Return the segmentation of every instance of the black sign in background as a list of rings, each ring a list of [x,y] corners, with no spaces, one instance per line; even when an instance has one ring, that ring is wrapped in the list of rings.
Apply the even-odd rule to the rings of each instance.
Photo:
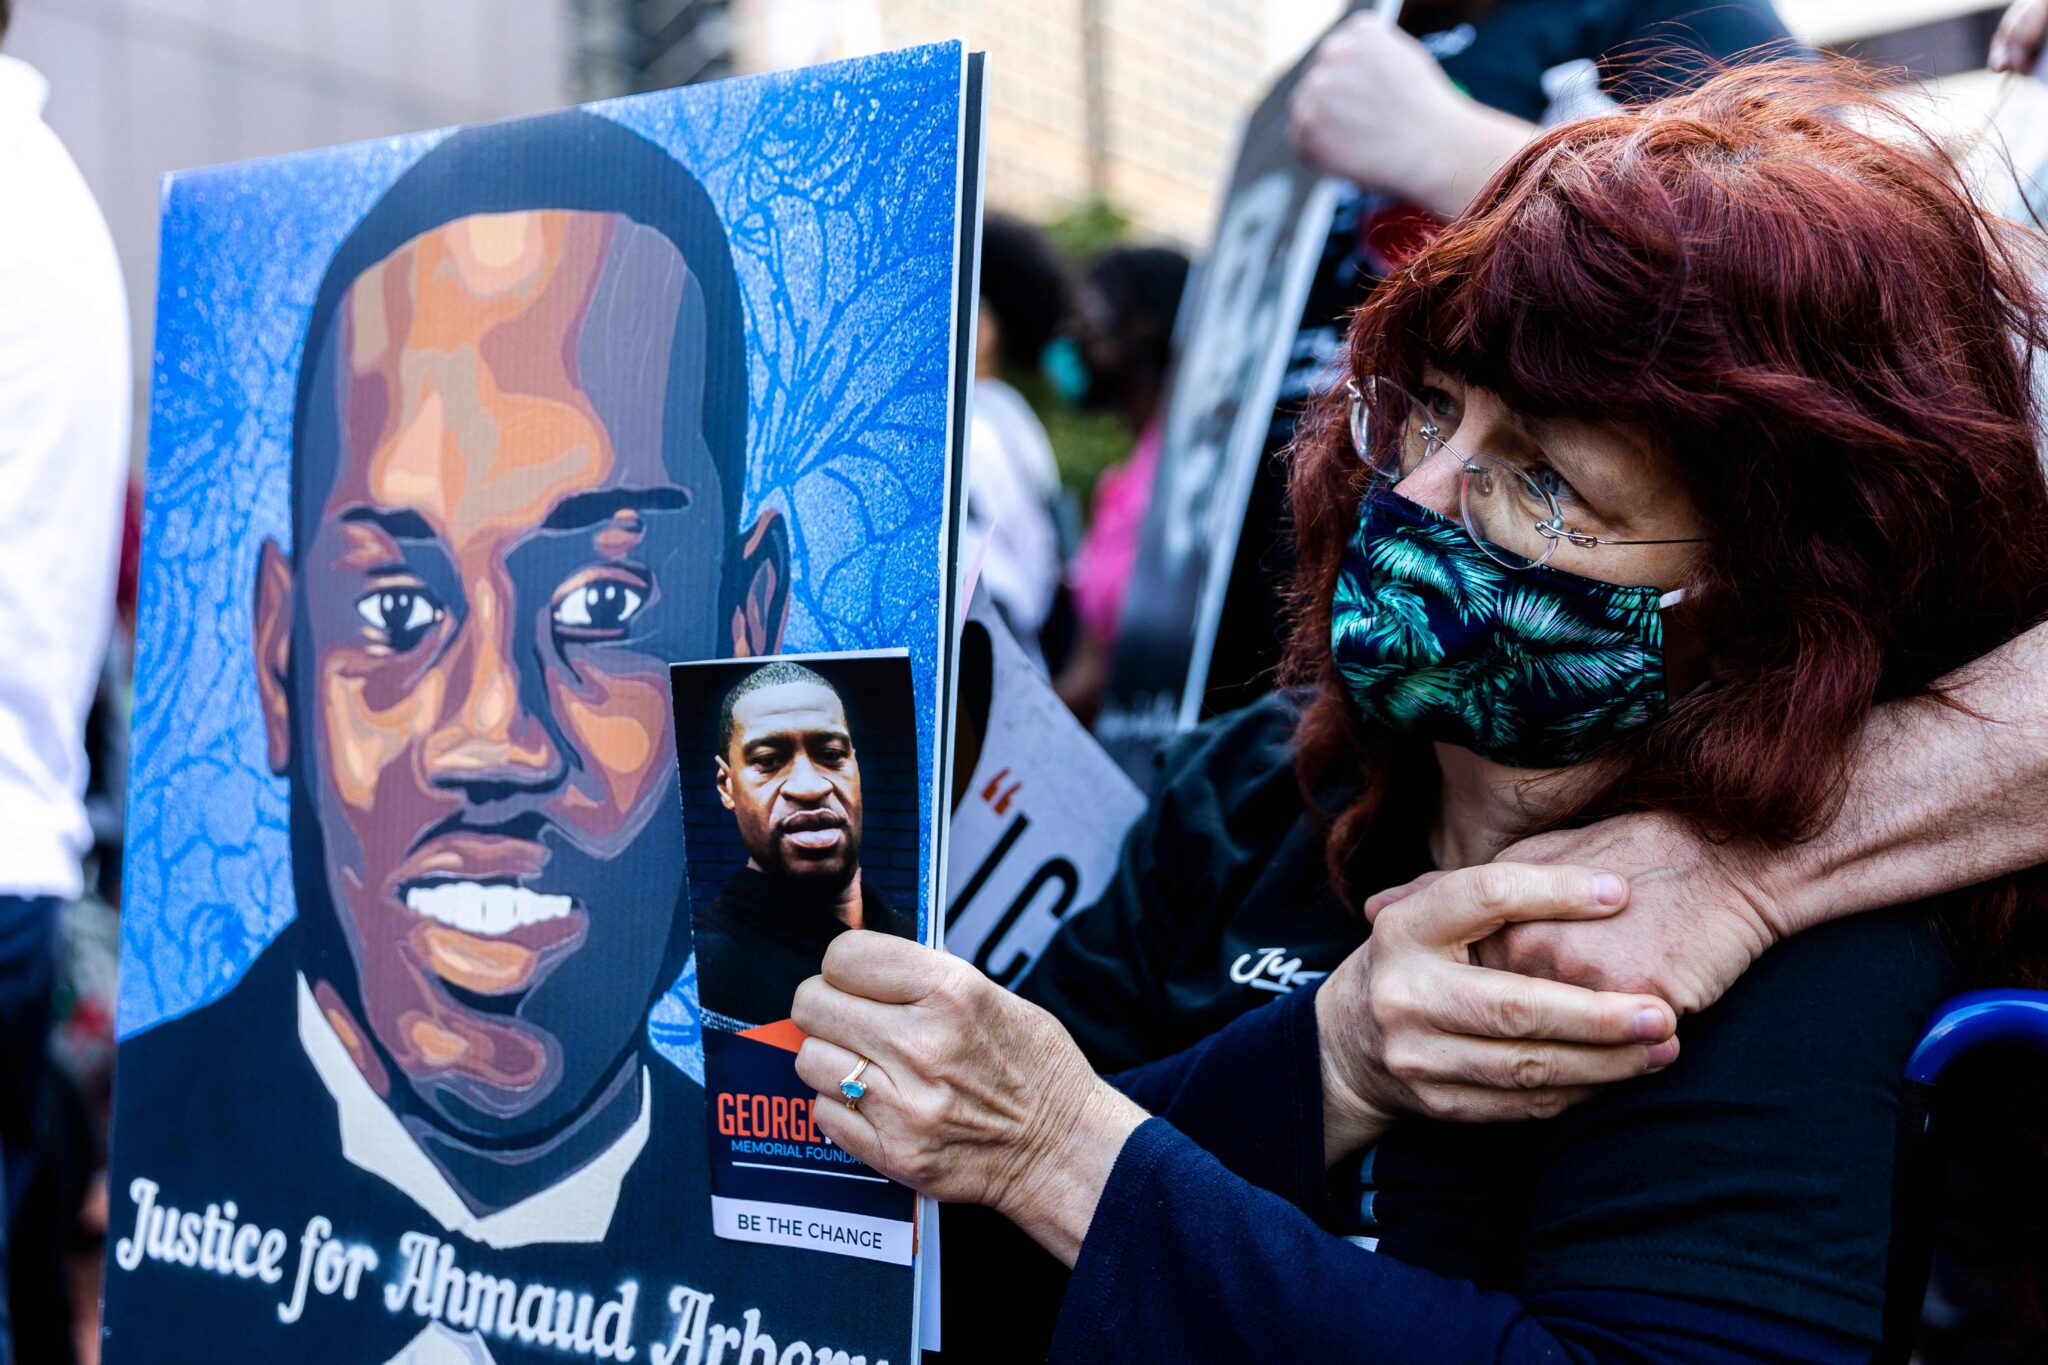
[[[1096,730],[1105,747],[1136,780],[1145,783],[1157,745],[1200,714],[1226,586],[1313,274],[1326,239],[1340,185],[1304,167],[1286,142],[1288,100],[1308,62],[1305,57],[1269,93],[1247,123],[1212,244],[1191,286],[1177,326],[1176,355],[1165,401],[1163,445],[1139,552],[1127,593],[1110,687]]]

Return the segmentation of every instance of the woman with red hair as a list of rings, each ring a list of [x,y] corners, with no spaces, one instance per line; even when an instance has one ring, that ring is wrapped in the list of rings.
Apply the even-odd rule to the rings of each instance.
[[[1322,882],[1342,904],[1406,876],[1464,882],[1466,894],[1391,900],[1343,964],[1170,1059],[1100,1082],[1052,1016],[1001,991],[960,963],[878,935],[846,935],[797,998],[801,1075],[844,1103],[819,1105],[818,1126],[858,1157],[943,1199],[990,1205],[1073,1268],[1052,1352],[1056,1360],[1847,1360],[1866,1358],[1879,1332],[1899,1075],[1927,1012],[1957,984],[2043,979],[2044,883],[2033,873],[1837,921],[1776,946],[1686,1030],[1682,1063],[1661,1004],[1563,987],[1488,997],[1471,950],[1514,913],[1608,914],[1629,892],[1611,873],[1489,862],[1515,839],[1631,811],[1665,812],[1711,837],[1784,847],[1827,820],[1872,707],[1940,693],[1939,681],[2048,617],[2048,489],[2036,457],[2027,358],[2048,336],[2019,241],[1976,211],[1938,151],[1870,128],[1883,107],[1851,73],[1806,64],[1747,67],[1662,103],[1554,128],[1531,143],[1427,250],[1382,286],[1351,326],[1351,382],[1322,402],[1297,445],[1292,487],[1299,566],[1290,666],[1297,690],[1214,725],[1168,776],[1154,822],[1191,818],[1189,774],[1282,749],[1322,837],[1274,842],[1261,873]],[[1452,993],[1474,1009],[1467,1037],[1415,1029],[1412,1021]],[[1525,1006],[1600,1024],[1560,1042]],[[1190,912],[1228,914],[1239,885]]]

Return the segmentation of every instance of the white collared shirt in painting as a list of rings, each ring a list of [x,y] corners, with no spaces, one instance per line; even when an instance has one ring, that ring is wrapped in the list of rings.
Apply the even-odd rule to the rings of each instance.
[[[344,1158],[407,1195],[446,1229],[499,1251],[542,1243],[592,1243],[604,1240],[619,1200],[622,1183],[647,1143],[651,1126],[651,1081],[642,1067],[639,1113],[627,1131],[598,1157],[554,1185],[492,1214],[475,1214],[362,1075],[301,974],[297,983],[300,1043],[337,1107]]]
[[[458,1331],[440,1323],[431,1323],[386,1365],[493,1365],[495,1359],[481,1336],[476,1331]]]
[[[0,895],[76,897],[82,886],[80,859],[91,837],[82,798],[87,774],[83,731],[110,629],[132,405],[128,311],[120,267],[108,228],[73,160],[41,117],[49,87],[41,75],[19,59],[0,55],[0,622],[5,622],[5,648],[0,650]]]

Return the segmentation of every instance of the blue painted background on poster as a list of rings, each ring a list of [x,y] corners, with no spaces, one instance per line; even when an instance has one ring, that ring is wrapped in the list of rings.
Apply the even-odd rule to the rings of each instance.
[[[769,506],[785,512],[792,534],[792,595],[784,652],[909,647],[922,743],[922,812],[929,827],[952,305],[960,53],[952,44],[746,82],[698,87],[589,106],[664,147],[702,181],[724,218],[743,295],[749,364],[749,470],[741,525]],[[294,913],[285,783],[268,769],[250,642],[255,563],[266,536],[289,546],[290,419],[305,324],[327,260],[356,221],[440,135],[425,134],[177,176],[165,196],[138,649],[119,1024],[124,1036],[218,998]],[[701,1081],[693,966],[654,1009],[649,1026],[659,1048]]]

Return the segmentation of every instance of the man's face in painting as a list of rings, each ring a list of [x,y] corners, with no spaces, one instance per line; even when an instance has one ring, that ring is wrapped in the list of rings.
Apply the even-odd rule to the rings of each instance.
[[[331,915],[353,961],[355,999],[323,977],[314,994],[374,1086],[409,1088],[441,1126],[487,1140],[545,1133],[588,1106],[638,1043],[649,1002],[660,991],[683,873],[666,662],[772,649],[780,623],[771,599],[785,567],[774,554],[729,562],[722,472],[702,436],[703,345],[717,343],[688,263],[668,237],[616,214],[542,210],[463,217],[417,237],[354,280],[318,357],[314,392],[332,397],[331,421],[308,422],[307,443],[332,442],[331,480],[300,451],[295,497],[322,499],[314,531],[289,564],[269,545],[259,577],[257,645],[273,767],[296,767],[319,828],[324,868],[295,867],[302,918]]]
[[[773,683],[744,693],[733,702],[731,732],[717,764],[717,786],[722,804],[734,812],[742,840],[755,866],[778,881],[836,895],[858,871],[862,821],[861,778],[841,698],[828,686],[808,679]]]

